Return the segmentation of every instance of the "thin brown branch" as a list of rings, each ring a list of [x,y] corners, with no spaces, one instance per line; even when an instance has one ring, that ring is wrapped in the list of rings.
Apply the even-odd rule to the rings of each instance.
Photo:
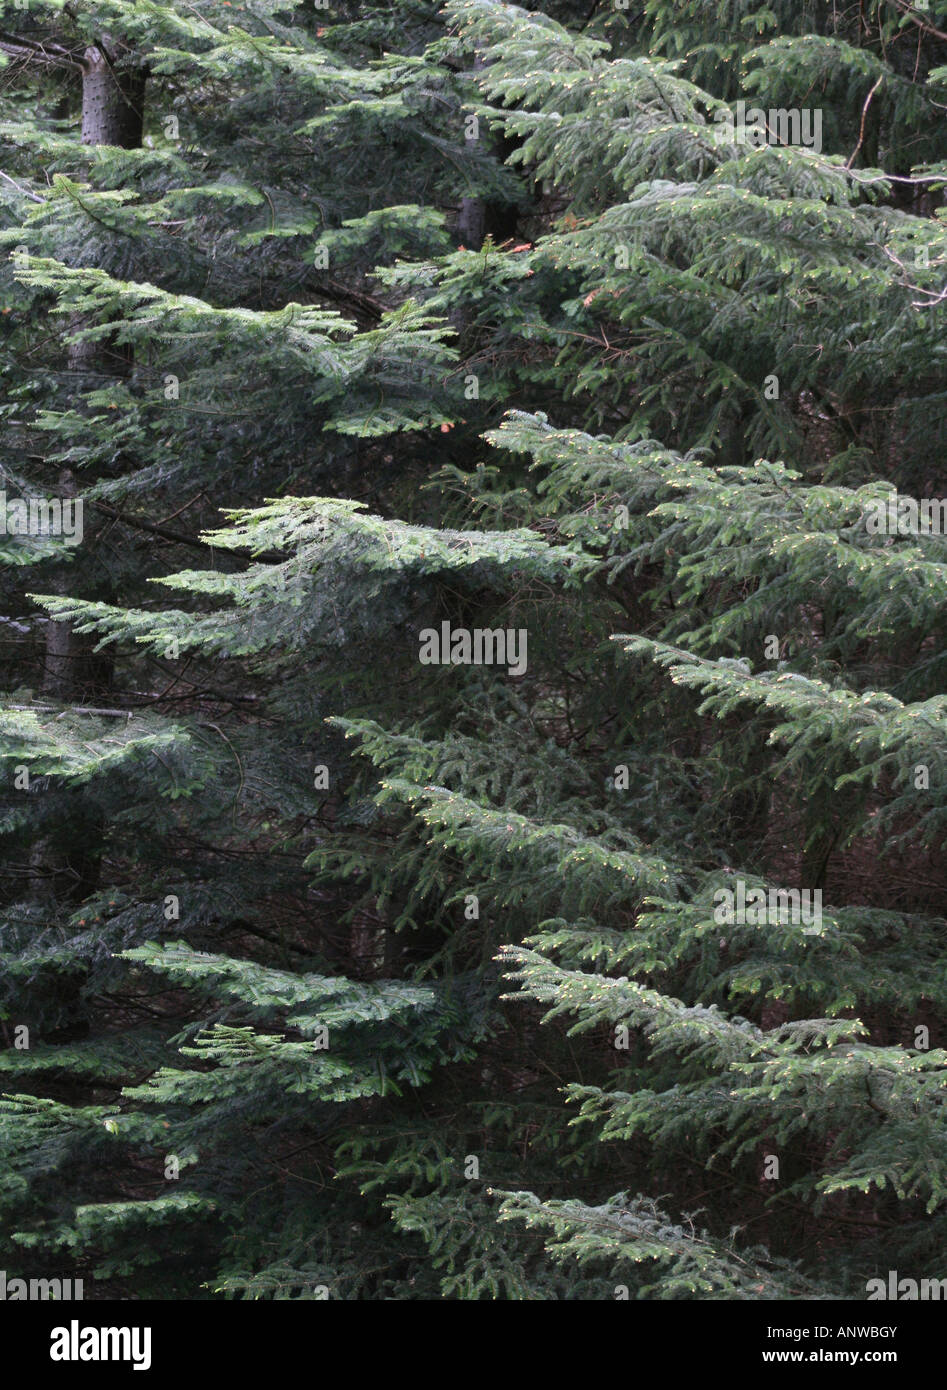
[[[947,42],[947,32],[940,30],[931,24],[906,0],[894,0],[895,5],[900,11],[908,16],[911,20],[922,32]]]
[[[867,113],[875,93],[884,79],[884,74],[880,74],[876,80],[869,92],[862,109],[858,143],[844,166],[846,170],[851,169],[853,162],[864,142]]]
[[[66,49],[57,44],[38,41],[4,31],[0,31],[0,50],[21,61],[61,67],[74,71],[84,71],[84,63]]]
[[[190,536],[171,528],[130,516],[106,504],[93,501],[90,505],[96,510],[129,527],[157,535],[172,542],[200,549],[217,549],[211,543],[194,536]],[[271,563],[283,563],[287,557],[276,552],[265,551],[253,556],[253,560],[261,560]]]

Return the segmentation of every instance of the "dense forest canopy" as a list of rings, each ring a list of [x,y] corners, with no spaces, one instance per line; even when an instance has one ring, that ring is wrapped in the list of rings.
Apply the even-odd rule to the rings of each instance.
[[[1,0],[0,5],[0,472],[0,829],[0,1224],[6,1277],[80,1276],[88,1299],[868,1300],[878,1279],[940,1280],[947,1227],[947,870],[947,469],[947,0],[538,0],[534,11],[493,0]]]

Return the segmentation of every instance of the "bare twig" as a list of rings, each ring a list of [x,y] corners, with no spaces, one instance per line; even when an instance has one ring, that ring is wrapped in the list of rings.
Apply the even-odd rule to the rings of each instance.
[[[0,50],[22,61],[61,67],[74,71],[84,71],[84,63],[58,44],[33,40],[21,35],[11,34],[5,31],[0,31]]]
[[[863,104],[858,142],[854,150],[844,166],[846,170],[851,169],[854,160],[862,146],[864,141],[867,112],[874,95],[884,78],[884,73],[877,78]]]
[[[161,525],[130,516],[104,503],[93,501],[90,505],[96,510],[130,527],[151,533],[173,542],[201,549],[216,550],[212,543]],[[287,557],[277,552],[266,551],[252,556],[253,560],[261,560],[271,563],[283,563]]]
[[[23,195],[39,203],[46,201],[40,196],[27,189],[22,188],[19,184],[3,171],[0,171],[0,177],[7,181]]]
[[[906,14],[921,31],[939,39],[947,41],[947,32],[942,31],[932,25],[906,0],[893,0],[896,6],[902,13]]]

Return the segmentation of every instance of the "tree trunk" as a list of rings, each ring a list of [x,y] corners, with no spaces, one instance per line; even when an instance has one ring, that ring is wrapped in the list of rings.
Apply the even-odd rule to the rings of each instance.
[[[106,38],[86,49],[83,64],[82,117],[82,139],[85,144],[110,145],[128,149],[142,147],[146,74],[143,68],[118,68],[116,58],[124,46]],[[108,676],[111,662],[92,657],[91,643],[76,636],[70,623],[50,621],[47,625],[44,670],[41,688],[44,694],[63,701],[80,698],[84,693],[93,694]],[[123,377],[131,367],[131,354],[109,340],[93,343],[79,342],[70,346],[67,360],[70,372]],[[49,586],[57,592],[67,593],[70,574],[67,569]],[[75,487],[69,478],[60,479],[62,495],[75,495]],[[71,331],[83,325],[78,314],[70,322]]]
[[[141,68],[119,71],[109,50],[113,45],[106,40],[87,49],[84,56],[82,114],[82,142],[89,145],[110,145],[128,149],[140,147],[142,143],[144,106],[145,72]]]
[[[138,148],[142,145],[146,72],[141,68],[117,68],[116,57],[125,47],[104,39],[86,50],[83,64],[82,139],[85,144]],[[41,894],[78,903],[95,890],[99,877],[104,825],[100,813],[82,814],[81,802],[69,824],[35,842],[30,859]],[[110,650],[104,658],[92,653],[96,640],[76,635],[70,622],[47,622],[42,692],[65,703],[80,701],[84,692],[91,694],[109,687],[114,661]],[[117,377],[127,374],[131,366],[131,352],[108,341],[72,343],[67,356],[70,373]],[[73,566],[67,566],[54,576],[49,586],[54,592],[68,594]],[[59,489],[62,496],[76,496],[76,484],[71,472],[60,474]],[[78,1008],[78,993],[82,980],[75,980],[71,1007]],[[74,315],[69,323],[72,331],[82,327],[82,315]],[[87,525],[82,544],[88,545],[91,536]]]
[[[488,234],[496,241],[502,241],[515,236],[519,210],[515,205],[492,202],[480,197],[463,197],[461,201],[455,231],[459,245],[469,250],[479,251]],[[487,137],[487,146],[502,158],[512,152],[516,144],[501,136]],[[481,72],[486,65],[481,52],[477,50],[474,56],[472,72]]]

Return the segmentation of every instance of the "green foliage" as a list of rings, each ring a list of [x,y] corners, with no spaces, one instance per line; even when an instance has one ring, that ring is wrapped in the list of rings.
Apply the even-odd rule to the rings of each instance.
[[[878,1271],[937,1275],[947,1210],[943,847],[947,820],[947,543],[941,530],[871,524],[944,492],[945,6],[662,0],[577,17],[563,0],[530,11],[495,0],[400,0],[394,5],[95,0],[82,8],[1,2],[0,191],[0,485],[10,497],[82,499],[83,536],[0,534],[5,681],[0,711],[0,1073],[0,1230],[27,1277],[67,1258],[102,1298],[140,1299],[859,1300]],[[422,633],[520,635],[524,661],[421,660]],[[132,114],[94,124],[88,48],[96,44]],[[737,134],[736,114],[757,106],[774,129],[758,147]],[[820,140],[787,140],[786,110],[818,111]],[[761,919],[732,905],[776,900]]]

